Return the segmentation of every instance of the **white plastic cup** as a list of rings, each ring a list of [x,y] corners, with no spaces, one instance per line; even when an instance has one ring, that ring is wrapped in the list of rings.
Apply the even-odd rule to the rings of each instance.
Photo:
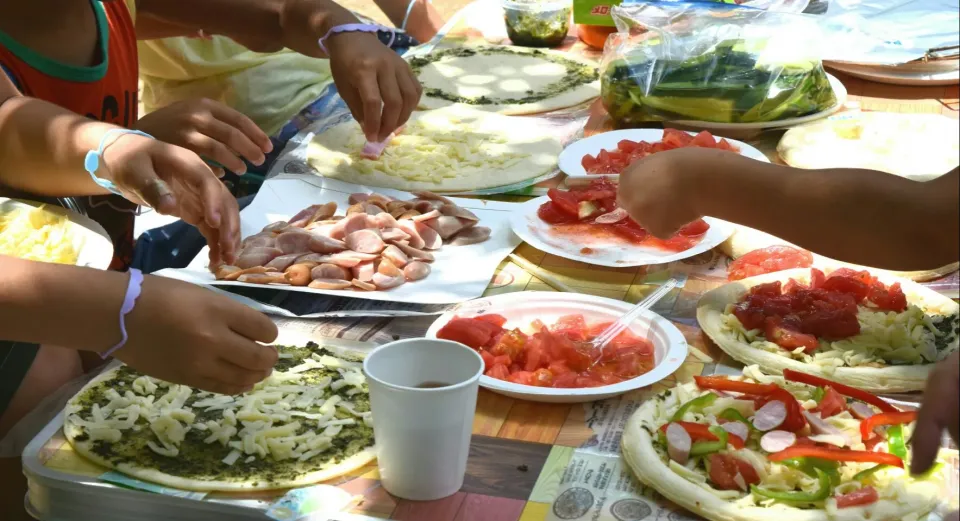
[[[391,494],[402,499],[425,501],[440,499],[456,493],[463,485],[475,411],[479,380],[483,370],[483,361],[477,352],[461,344],[443,340],[418,338],[393,342],[377,348],[368,355],[363,364],[369,387],[381,485]],[[443,387],[421,388],[424,383],[444,383]]]

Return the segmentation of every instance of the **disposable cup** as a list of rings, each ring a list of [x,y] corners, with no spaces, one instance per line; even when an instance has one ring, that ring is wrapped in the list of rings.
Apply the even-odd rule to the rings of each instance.
[[[368,381],[381,484],[391,495],[410,500],[434,500],[452,495],[462,487],[468,455],[479,380],[483,370],[483,361],[477,352],[461,344],[443,340],[421,338],[397,341],[379,347],[368,355],[363,365]]]

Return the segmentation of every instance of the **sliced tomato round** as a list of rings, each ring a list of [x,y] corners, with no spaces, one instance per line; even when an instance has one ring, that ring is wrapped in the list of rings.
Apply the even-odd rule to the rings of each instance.
[[[569,224],[578,222],[578,216],[561,210],[558,205],[551,201],[548,201],[540,206],[537,213],[540,219],[549,224],[557,225],[560,224]]]

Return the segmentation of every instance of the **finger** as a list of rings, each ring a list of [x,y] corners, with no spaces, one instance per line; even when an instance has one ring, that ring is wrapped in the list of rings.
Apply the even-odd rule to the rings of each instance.
[[[227,359],[221,358],[212,366],[213,372],[210,376],[212,379],[217,380],[224,384],[244,388],[249,388],[267,378],[272,373],[272,367],[260,370],[251,370],[237,365]]]
[[[913,450],[913,458],[910,471],[914,474],[921,474],[929,469],[933,465],[941,444],[942,434],[949,412],[949,407],[956,405],[944,400],[925,400],[921,406],[911,442]],[[953,395],[949,388],[949,382],[942,378],[942,371],[936,369],[929,377],[924,395],[928,397],[947,396]]]
[[[381,97],[383,102],[380,126],[377,132],[377,141],[381,142],[387,139],[390,133],[394,131],[399,125],[399,118],[404,109],[404,102],[397,79],[397,76],[390,71],[382,70],[378,72],[378,83]]]
[[[237,130],[254,144],[262,154],[269,153],[273,148],[273,144],[269,137],[263,131],[253,120],[238,111],[220,103],[213,103],[211,107],[213,115],[221,122],[224,123]]]
[[[232,127],[217,120],[205,122],[202,130],[191,134],[187,139],[191,149],[206,159],[218,163],[213,167],[222,166],[240,176],[246,172],[246,165],[240,156],[258,164],[256,159],[262,162],[263,155],[257,146],[248,138]],[[242,150],[236,148],[242,146]]]
[[[215,240],[207,238],[212,252],[215,245],[219,254],[219,259],[231,264],[240,246],[240,224],[238,204],[235,199],[226,188],[222,187],[223,193],[221,197],[222,205],[220,212],[222,218],[220,227],[216,229],[209,229],[205,232],[202,226],[201,231],[206,236],[208,232]]]
[[[363,111],[363,128],[365,136],[368,141],[380,141],[378,138],[381,125],[381,114],[383,106],[382,100],[380,96],[380,89],[376,75],[366,71],[362,71],[360,76],[357,91]]]
[[[176,213],[178,202],[170,186],[158,176],[152,162],[148,161],[138,162],[128,165],[128,169],[132,170],[132,174],[128,178],[126,185],[124,189],[131,192],[138,199],[159,213],[166,215]]]
[[[398,76],[398,81],[404,101],[402,110],[398,122],[398,127],[403,125],[408,121],[410,116],[419,104],[421,93],[421,88],[419,83],[409,70],[408,67],[406,71],[402,71]]]
[[[270,343],[276,340],[278,333],[277,325],[265,315],[251,308],[228,299],[223,303],[229,307],[224,310],[224,315],[230,317],[228,324],[231,330],[249,340],[265,343]],[[238,364],[246,367],[248,365]]]
[[[219,394],[230,395],[238,395],[251,391],[254,385],[245,386],[224,382],[214,378],[201,378],[198,384],[192,386],[198,389]]]
[[[356,121],[361,124],[362,127],[364,119],[363,107],[362,102],[358,94],[348,85],[340,86],[342,85],[337,84],[338,92],[350,111]],[[335,79],[335,84],[337,83]]]

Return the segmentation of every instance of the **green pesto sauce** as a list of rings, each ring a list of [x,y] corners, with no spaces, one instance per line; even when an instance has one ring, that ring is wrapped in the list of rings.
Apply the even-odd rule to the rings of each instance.
[[[275,461],[269,456],[246,463],[244,454],[231,466],[226,465],[221,462],[232,450],[217,443],[206,444],[202,442],[210,433],[194,429],[190,430],[179,448],[179,456],[172,458],[163,456],[151,451],[146,442],[156,439],[146,420],[141,418],[136,425],[142,429],[138,432],[131,430],[124,431],[122,439],[116,443],[96,440],[91,451],[113,464],[126,463],[155,469],[170,475],[203,481],[223,480],[230,481],[244,481],[255,475],[258,480],[269,483],[294,479],[301,475],[319,470],[326,465],[335,464],[373,445],[373,430],[357,417],[357,424],[344,427],[333,441],[333,447],[310,461],[302,462],[291,460]],[[78,401],[82,404],[81,417],[88,417],[94,403],[104,406],[109,402],[102,394],[110,387],[123,394],[140,374],[125,366],[117,371],[116,378],[98,385],[84,392]],[[360,361],[335,354],[311,342],[305,347],[278,346],[279,352],[293,356],[279,359],[275,370],[284,371],[300,364],[312,354],[332,356],[354,362]],[[344,400],[353,403],[358,412],[370,411],[368,392],[346,396],[347,387],[338,392]],[[339,373],[333,369],[319,368],[303,372],[305,383],[315,382],[327,376],[339,378]],[[222,419],[222,411],[206,411],[195,407],[196,422]],[[308,418],[294,418],[301,423],[298,435],[311,429],[318,431]],[[355,418],[349,413],[337,408],[336,415],[337,419]],[[189,407],[201,399],[194,394],[185,403]],[[74,439],[80,442],[90,439],[85,432]],[[329,387],[322,397],[326,399],[335,394]],[[154,395],[161,395],[164,391],[162,387]],[[319,408],[311,408],[306,412],[317,412]]]
[[[595,67],[541,51],[516,51],[506,48],[454,48],[411,59],[410,64],[412,71],[419,76],[424,67],[448,57],[470,57],[478,55],[491,56],[508,55],[531,56],[541,58],[562,65],[566,68],[566,75],[561,79],[547,86],[541,92],[527,91],[523,97],[502,98],[486,96],[480,96],[475,98],[465,97],[436,88],[424,87],[424,95],[455,103],[474,105],[501,105],[530,104],[545,100],[582,85],[592,83],[598,79],[598,72]]]
[[[566,37],[569,29],[570,8],[564,8],[553,11],[543,11],[539,12],[505,7],[504,12],[505,24],[509,38],[516,45],[531,47],[554,47],[560,45]]]

